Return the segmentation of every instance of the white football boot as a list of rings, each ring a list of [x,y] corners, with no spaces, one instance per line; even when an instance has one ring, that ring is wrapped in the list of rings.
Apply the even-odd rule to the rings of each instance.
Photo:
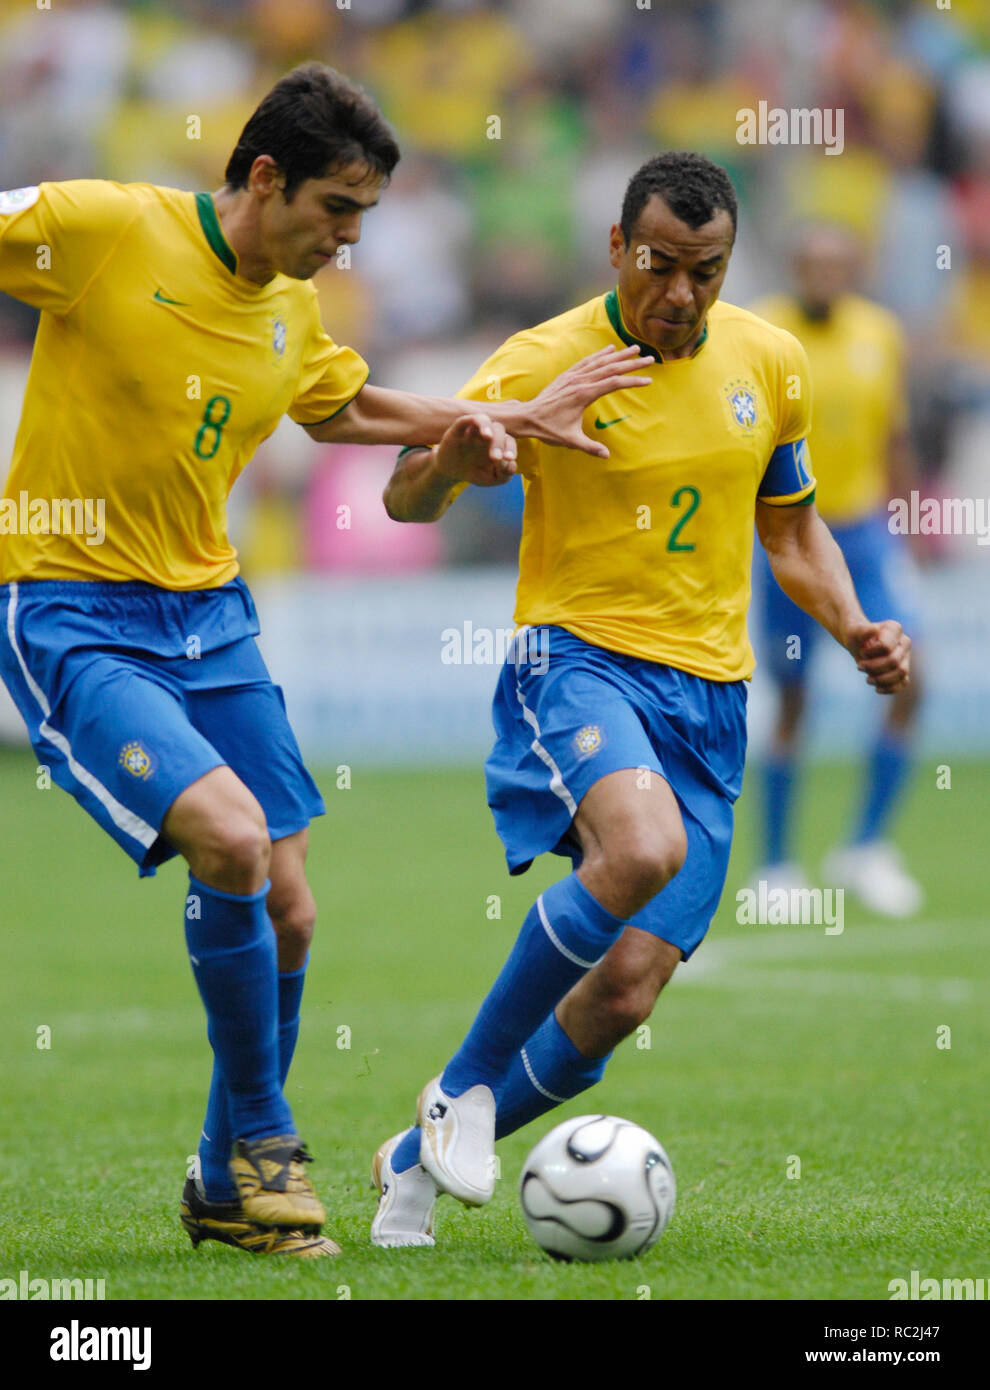
[[[880,915],[903,918],[913,915],[921,908],[924,895],[920,884],[907,874],[898,850],[887,842],[875,840],[863,844],[839,848],[828,856],[823,866],[823,876],[828,884],[852,890],[868,909]]]
[[[443,1092],[439,1076],[425,1086],[419,1097],[417,1119],[422,1131],[420,1161],[440,1189],[468,1206],[480,1206],[488,1202],[494,1193],[495,1175],[494,1144],[495,1138],[495,1098],[490,1088],[479,1083],[454,1099]]]
[[[380,1192],[378,1208],[371,1227],[371,1240],[374,1245],[385,1248],[395,1248],[411,1246],[434,1246],[433,1215],[437,1192],[433,1178],[418,1164],[397,1175],[391,1166],[391,1157],[397,1145],[408,1131],[402,1131],[381,1145],[372,1161],[372,1183]]]

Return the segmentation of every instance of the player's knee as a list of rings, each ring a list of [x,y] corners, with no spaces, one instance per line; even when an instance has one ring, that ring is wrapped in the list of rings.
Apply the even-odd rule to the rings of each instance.
[[[687,838],[682,826],[674,830],[662,832],[639,831],[621,840],[608,855],[609,865],[613,875],[632,900],[642,905],[651,900],[682,868],[687,852]]]
[[[279,899],[271,896],[268,903],[269,914],[278,939],[280,958],[302,959],[309,947],[313,937],[316,917],[316,903],[307,885],[303,884],[303,889],[286,898]]]
[[[263,816],[259,817],[246,810],[233,812],[213,831],[208,844],[203,846],[200,857],[200,875],[229,891],[246,893],[257,890],[258,882],[267,876],[271,852],[271,843]]]

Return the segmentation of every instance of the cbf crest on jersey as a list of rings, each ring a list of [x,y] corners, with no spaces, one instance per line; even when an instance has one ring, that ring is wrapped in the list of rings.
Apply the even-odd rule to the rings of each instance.
[[[287,325],[282,315],[274,315],[271,324],[271,344],[274,361],[278,365],[283,361],[287,342]]]
[[[746,435],[753,433],[760,422],[760,407],[755,383],[746,377],[731,378],[722,388],[723,397],[727,403],[733,424]]]

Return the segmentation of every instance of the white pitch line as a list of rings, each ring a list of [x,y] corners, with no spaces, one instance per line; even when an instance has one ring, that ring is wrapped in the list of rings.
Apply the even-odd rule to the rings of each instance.
[[[990,919],[946,919],[908,923],[847,925],[842,933],[829,936],[825,935],[825,925],[797,925],[778,927],[753,925],[747,928],[747,935],[704,941],[685,973],[691,971],[709,955],[721,960],[785,959],[813,956],[823,960],[843,958],[853,955],[879,955],[888,957],[900,951],[913,952],[944,949],[950,942],[954,945],[984,945]]]
[[[956,977],[935,978],[918,975],[888,975],[859,972],[802,969],[792,970],[741,968],[707,974],[697,981],[698,985],[717,989],[740,990],[755,996],[770,991],[782,991],[791,994],[866,996],[872,999],[931,1000],[947,1004],[967,1002],[974,996],[972,981]],[[680,983],[689,978],[685,973]]]
[[[955,951],[983,943],[987,923],[980,919],[950,919],[941,921],[855,926],[836,936],[825,936],[823,926],[801,925],[772,929],[753,926],[747,935],[703,944],[692,961],[677,972],[677,988],[690,984],[757,993],[772,990],[818,995],[837,994],[957,1003],[973,998],[973,981],[964,977],[855,971],[844,968],[851,958],[880,958],[891,964],[903,955],[937,951],[943,961],[951,960]],[[794,961],[793,969],[765,968],[776,961]]]

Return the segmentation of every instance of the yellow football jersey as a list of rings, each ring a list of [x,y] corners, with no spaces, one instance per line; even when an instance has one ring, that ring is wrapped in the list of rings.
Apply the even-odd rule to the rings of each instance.
[[[750,677],[755,664],[746,629],[756,499],[786,506],[812,497],[815,485],[805,448],[798,447],[809,427],[810,385],[806,356],[796,339],[743,309],[716,301],[708,313],[706,334],[691,358],[656,363],[635,373],[653,378],[650,386],[620,389],[598,400],[584,415],[585,433],[602,438],[611,452],[608,461],[527,439],[518,442],[525,497],[515,618],[517,625],[559,624],[589,643],[723,682]],[[593,351],[634,341],[624,326],[616,290],[507,340],[458,394],[478,401],[533,397],[559,373]]]
[[[884,505],[887,497],[888,451],[891,435],[906,425],[906,404],[902,387],[904,346],[901,328],[891,312],[864,298],[850,294],[837,301],[829,318],[822,323],[807,319],[794,296],[770,296],[753,306],[755,312],[798,337],[807,352],[815,388],[815,422],[808,441],[814,456],[818,485],[815,503],[826,521],[843,524],[860,520]]]
[[[226,500],[232,485],[256,449],[286,413],[301,424],[319,423],[347,405],[367,380],[368,367],[353,350],[335,345],[322,328],[313,284],[279,275],[262,287],[236,275],[236,256],[223,236],[211,194],[83,180],[0,193],[0,289],[42,310],[9,478],[0,505],[0,582],[30,579],[142,581],[176,590],[216,587],[232,579],[239,567],[226,531]]]

